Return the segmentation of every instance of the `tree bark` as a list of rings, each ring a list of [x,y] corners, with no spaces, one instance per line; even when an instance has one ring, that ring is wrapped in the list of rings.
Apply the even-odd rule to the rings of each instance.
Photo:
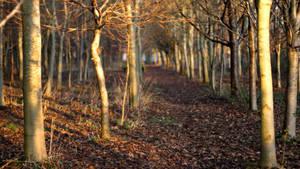
[[[139,89],[137,68],[137,64],[136,45],[136,41],[135,37],[136,37],[135,33],[136,33],[135,27],[133,24],[132,17],[132,2],[127,0],[125,1],[125,5],[128,19],[128,49],[129,69],[129,103],[132,107],[137,108],[138,108],[139,104],[139,94],[138,96]]]
[[[299,28],[299,22],[300,20],[298,18],[300,14],[298,7],[299,7],[298,3],[300,3],[295,0],[291,0],[289,5],[289,9],[286,9],[287,27],[286,25],[287,29],[288,53],[289,71],[288,75],[287,92],[287,104],[285,118],[285,132],[290,136],[293,138],[296,136],[296,120],[297,100],[297,89],[298,67],[298,57],[297,55],[295,45],[296,47],[296,40]]]
[[[271,69],[270,48],[270,44],[269,39],[270,41],[269,31],[270,11],[272,3],[272,0],[259,0],[258,19],[258,39],[259,59],[260,63],[261,85],[261,96],[262,100],[261,102],[262,106],[261,123],[261,147],[260,164],[262,168],[268,168],[277,167],[276,153],[275,142],[274,117],[273,108],[273,95],[272,76]]]
[[[3,72],[3,65],[4,67],[3,62],[3,27],[0,27],[0,106],[4,106],[5,105],[4,98],[3,81],[4,83],[3,79],[4,81]],[[0,14],[0,20],[2,20],[3,14],[3,9],[1,9]],[[0,3],[1,7],[3,3],[3,2],[2,0]]]
[[[41,72],[41,44],[40,23],[40,19],[39,0],[24,0],[23,8],[22,12],[23,18],[23,35],[24,67],[24,79],[23,83],[24,101],[24,146],[25,156],[27,160],[32,161],[41,162],[47,158],[46,148],[45,144],[44,127],[44,118],[42,110],[42,95]]]
[[[250,98],[249,101],[250,101],[249,105],[251,110],[256,111],[257,109],[257,104],[256,87],[256,59],[255,44],[254,37],[255,39],[254,33],[254,29],[250,19],[249,17],[248,34],[248,43],[250,59],[250,68],[249,75],[250,79],[249,83],[249,89],[250,95],[249,93]]]
[[[51,32],[51,52],[49,64],[48,69],[48,79],[46,84],[46,88],[45,95],[50,95],[52,90],[53,83],[54,67],[55,57],[56,49],[55,51],[56,43],[56,34],[54,29],[52,29]],[[55,0],[52,0],[52,6],[53,14],[52,27],[55,27],[56,17],[56,11],[55,4]]]
[[[99,91],[101,99],[101,116],[102,134],[102,138],[105,139],[109,139],[110,137],[109,110],[109,106],[108,95],[105,82],[105,78],[101,60],[97,51],[97,50],[99,47],[100,42],[101,38],[101,30],[99,29],[95,29],[94,34],[94,39],[91,45],[91,50],[92,60],[94,64],[95,69],[97,76]]]
[[[18,37],[18,41],[19,57],[19,80],[22,81],[23,79],[23,41],[22,43],[23,39],[22,26],[19,27]]]
[[[65,31],[62,31],[60,35],[59,48],[58,64],[58,68],[57,73],[58,71],[57,78],[57,89],[60,89],[62,85],[62,80],[63,64],[63,55],[64,43]],[[65,0],[64,3],[64,16],[65,14],[64,18],[63,29],[65,29],[67,24],[68,15],[68,11],[67,6]]]

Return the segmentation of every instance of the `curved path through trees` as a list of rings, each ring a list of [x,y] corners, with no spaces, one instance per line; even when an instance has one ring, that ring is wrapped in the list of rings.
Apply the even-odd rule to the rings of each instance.
[[[101,133],[99,100],[96,83],[91,81],[83,85],[74,84],[72,89],[63,88],[52,96],[43,98],[43,108],[45,115],[46,143],[50,161],[44,164],[44,168],[118,168],[233,168],[246,168],[255,166],[259,159],[260,113],[248,111],[242,100],[238,100],[227,96],[221,97],[212,93],[208,86],[203,84],[196,80],[189,80],[183,76],[178,75],[174,71],[166,70],[158,66],[148,66],[144,75],[144,90],[142,98],[143,105],[141,110],[130,110],[127,114],[130,124],[122,128],[115,124],[120,116],[120,108],[118,100],[122,95],[122,90],[116,93],[116,82],[124,81],[124,72],[106,72],[107,82],[111,104],[110,108],[112,140],[100,140]],[[0,110],[0,167],[13,159],[21,159],[23,152],[23,128],[22,93],[21,88],[6,85],[5,89],[8,99],[12,102],[5,108]],[[300,168],[300,137],[286,145],[284,165],[289,168]],[[282,101],[275,104],[277,131],[279,131],[282,123]],[[277,132],[277,159],[281,163],[283,146],[278,133]],[[51,124],[53,124],[53,142],[50,155]],[[21,165],[17,163],[12,165]]]

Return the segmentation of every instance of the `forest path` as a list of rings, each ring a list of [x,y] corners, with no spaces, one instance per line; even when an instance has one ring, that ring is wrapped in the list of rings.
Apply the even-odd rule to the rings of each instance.
[[[229,99],[213,95],[207,85],[204,85],[195,80],[189,80],[184,77],[179,75],[172,71],[166,70],[156,66],[151,66],[146,69],[145,79],[151,79],[154,99],[150,106],[150,111],[148,112],[147,129],[148,140],[159,149],[159,153],[160,165],[169,168],[245,168],[247,165],[258,161],[259,154],[258,133],[259,129],[258,122],[258,114],[254,115],[250,115]]]
[[[142,98],[143,107],[139,110],[126,110],[129,126],[121,127],[116,125],[121,115],[120,102],[123,93],[121,89],[126,74],[121,71],[106,71],[106,77],[110,100],[111,130],[112,140],[101,140],[101,119],[100,100],[95,79],[91,76],[90,81],[85,84],[76,84],[70,89],[65,86],[61,91],[55,91],[51,97],[43,97],[43,109],[45,116],[45,131],[47,151],[50,158],[41,168],[72,168],[77,169],[82,168],[86,169],[111,168],[159,168],[163,169],[186,168],[235,168],[233,169],[252,167],[259,161],[260,119],[260,112],[250,112],[240,101],[229,96],[220,97],[212,92],[207,85],[202,84],[196,80],[190,80],[171,71],[157,66],[147,66],[144,76],[145,88]],[[8,106],[0,109],[0,167],[15,159],[20,160],[24,154],[23,149],[23,119],[22,90],[19,84],[4,87]],[[285,154],[285,168],[300,168],[300,136],[287,144]],[[279,96],[275,105],[276,128],[279,132],[284,108],[284,103]],[[277,138],[277,159],[281,160],[283,147],[280,135],[276,132]],[[22,161],[10,164],[11,168],[22,168]],[[53,140],[51,155],[50,150],[51,130],[53,130]],[[25,168],[33,168],[25,164]]]

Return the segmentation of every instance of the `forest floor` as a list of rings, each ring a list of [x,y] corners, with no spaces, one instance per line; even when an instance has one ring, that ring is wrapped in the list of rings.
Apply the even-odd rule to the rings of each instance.
[[[121,115],[121,102],[125,73],[116,71],[107,73],[107,84],[110,100],[111,132],[112,140],[101,140],[100,109],[100,104],[95,81],[90,81],[84,85],[75,85],[70,89],[64,88],[60,91],[54,92],[51,97],[43,97],[43,110],[45,114],[45,130],[47,150],[49,156],[49,160],[37,168],[87,168],[91,169],[96,168],[235,168],[256,168],[260,153],[260,112],[248,111],[246,89],[241,90],[242,95],[240,99],[229,96],[226,92],[228,87],[224,87],[225,92],[223,96],[217,95],[207,86],[196,80],[189,80],[173,72],[157,66],[148,66],[144,74],[144,78],[142,98],[142,106],[138,111],[126,108],[127,118],[126,124],[122,127],[117,126]],[[27,164],[22,161],[23,151],[23,130],[22,91],[18,84],[6,84],[5,91],[7,106],[0,109],[0,168],[30,168],[35,164]],[[288,168],[300,168],[300,124],[298,118],[298,125],[297,138],[293,140],[288,140],[287,145],[283,144],[280,133],[283,121],[284,104],[284,94],[282,90],[276,89],[274,95],[276,125],[276,145],[278,162]]]

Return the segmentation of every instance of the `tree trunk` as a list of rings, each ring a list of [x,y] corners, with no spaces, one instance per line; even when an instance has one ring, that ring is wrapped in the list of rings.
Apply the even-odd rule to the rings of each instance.
[[[44,62],[43,60],[44,73],[45,77],[47,77],[48,79],[49,73],[48,75],[49,69],[49,63],[48,52],[49,40],[50,34],[50,30],[47,30],[46,35],[43,46],[43,54]]]
[[[250,67],[249,74],[250,78],[249,85],[249,89],[250,95],[249,93],[250,98],[249,101],[250,101],[249,105],[251,110],[256,111],[257,109],[257,105],[256,88],[256,57],[255,46],[255,42],[254,37],[255,39],[254,33],[254,29],[250,19],[249,17],[248,34],[248,43],[250,58]]]
[[[4,98],[3,81],[4,83],[3,79],[4,81],[3,72],[3,27],[0,27],[0,106],[4,106],[5,105]],[[2,20],[3,14],[3,9],[1,9],[0,14],[0,20]],[[0,3],[1,7],[3,5],[3,1],[1,1]]]
[[[24,144],[25,158],[30,161],[41,162],[47,158],[46,148],[45,144],[44,127],[44,118],[42,110],[42,99],[41,68],[41,44],[40,23],[40,19],[39,0],[24,0],[22,13],[23,17],[23,35],[24,67],[24,79],[23,83],[24,103]]]
[[[223,81],[225,66],[225,62],[224,64],[225,60],[224,56],[225,58],[224,47],[222,44],[221,49],[221,71],[220,75],[219,88],[219,94],[222,95],[223,93]]]
[[[126,10],[128,18],[128,49],[129,69],[129,103],[132,107],[137,108],[138,108],[139,104],[139,97],[138,93],[139,89],[137,67],[137,62],[136,47],[136,43],[135,36],[136,38],[135,32],[136,34],[135,26],[133,25],[132,16],[132,6],[131,1],[126,1]]]
[[[47,83],[46,84],[46,88],[45,95],[47,95],[47,96],[51,94],[53,83],[54,65],[55,60],[55,56],[56,50],[55,51],[56,45],[56,34],[54,29],[52,29],[51,32],[51,52],[49,64],[48,69],[49,70]],[[52,6],[53,14],[52,27],[55,27],[56,17],[56,11],[55,4],[55,0],[52,0]]]
[[[287,30],[288,52],[289,70],[287,88],[287,104],[285,118],[285,132],[290,136],[293,138],[296,136],[296,120],[297,100],[297,89],[298,67],[298,57],[297,55],[295,45],[296,47],[296,40],[299,28],[299,18],[298,20],[300,13],[298,7],[299,7],[296,0],[291,0],[289,5],[290,9],[286,9],[287,26]]]
[[[108,95],[105,82],[105,78],[101,60],[97,51],[97,50],[99,47],[100,42],[101,38],[101,31],[100,29],[96,29],[94,32],[94,39],[91,45],[91,50],[92,60],[94,64],[95,69],[97,76],[99,91],[101,99],[101,116],[102,134],[102,138],[105,139],[109,139],[110,137],[110,133],[109,114],[109,106]]]
[[[58,66],[57,83],[57,89],[60,89],[62,85],[62,80],[63,64],[63,55],[64,43],[65,31],[63,30],[60,35],[59,50],[58,62]],[[68,11],[65,0],[64,2],[64,20],[63,29],[65,29],[67,24],[68,13],[67,13]]]
[[[269,42],[270,38],[269,33],[270,9],[272,4],[272,0],[259,0],[258,19],[258,45],[260,66],[261,82],[261,97],[262,101],[261,102],[262,106],[261,123],[261,147],[260,164],[262,168],[268,168],[277,167],[276,153],[275,142],[274,117],[273,110],[273,93],[272,78],[271,67],[270,50],[270,46]]]
[[[23,79],[23,40],[22,35],[23,37],[22,32],[22,26],[19,27],[18,37],[18,41],[19,57],[19,80],[22,81]]]
[[[201,41],[200,46],[201,50],[200,48],[202,58],[203,70],[204,83],[208,84],[209,82],[209,78],[208,63],[208,59],[207,52],[204,50],[206,50],[205,47],[206,47],[205,45],[205,41],[203,37],[203,36],[200,37]]]
[[[238,95],[239,83],[237,65],[238,47],[238,42],[236,33],[237,31],[236,25],[237,27],[236,15],[236,11],[233,6],[232,1],[233,0],[229,0],[228,11],[230,27],[231,27],[231,30],[228,30],[230,42],[230,47],[229,45],[230,51],[230,55],[231,79],[231,95],[235,95],[236,96]]]
[[[280,57],[281,45],[279,42],[276,46],[276,51],[275,49],[276,53],[276,57],[277,73],[277,87],[280,88],[282,87],[281,82],[281,61]]]
[[[195,75],[194,70],[194,28],[191,26],[189,26],[189,44],[190,54],[189,59],[190,65],[189,69],[190,73],[190,79],[193,79]]]

